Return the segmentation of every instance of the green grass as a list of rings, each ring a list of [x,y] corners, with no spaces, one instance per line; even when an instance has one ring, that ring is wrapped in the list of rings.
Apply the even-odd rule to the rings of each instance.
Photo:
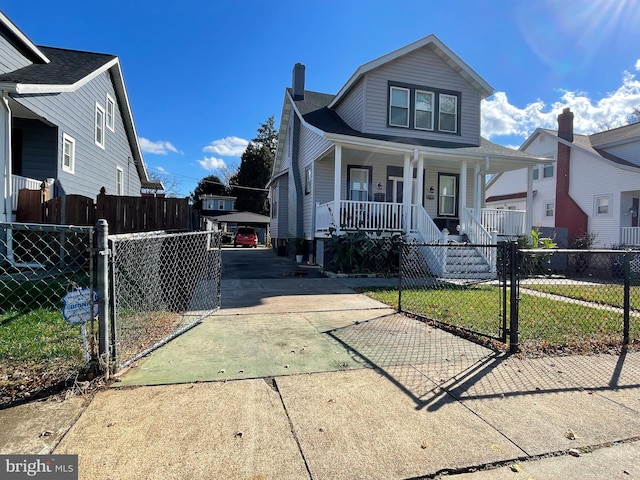
[[[552,349],[571,348],[580,350],[598,348],[599,346],[620,344],[622,337],[623,313],[605,310],[554,299],[539,297],[521,292],[520,298],[519,323],[520,343],[535,348]],[[476,286],[467,288],[431,288],[404,290],[402,294],[403,310],[428,318],[494,336],[499,335],[501,301],[498,287]],[[391,306],[397,308],[398,294],[397,290],[371,289],[362,292],[367,295]],[[636,339],[640,338],[640,321],[632,317],[631,326],[631,336]],[[597,290],[583,290],[584,298],[595,299]],[[552,293],[561,294],[561,289]],[[507,311],[510,304],[507,297]],[[586,293],[594,293],[589,298]]]
[[[5,313],[0,316],[0,358],[8,361],[13,364],[25,362],[40,362],[61,361],[81,364],[83,360],[80,326],[70,324],[64,320],[60,310],[46,309],[40,308],[24,313],[14,311]]]
[[[520,288],[524,288],[562,296],[575,299],[623,308],[624,300],[624,289],[623,285],[614,284],[590,285],[554,284],[522,284]],[[640,287],[636,286],[630,287],[630,304],[632,309],[636,310],[640,310]]]

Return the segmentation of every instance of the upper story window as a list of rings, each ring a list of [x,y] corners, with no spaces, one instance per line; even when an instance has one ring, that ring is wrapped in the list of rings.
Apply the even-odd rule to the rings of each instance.
[[[410,107],[409,102],[409,98],[410,90],[406,88],[395,87],[391,87],[390,92],[389,123],[392,126],[409,127],[409,111]]]
[[[105,109],[96,103],[95,114],[95,144],[104,149],[105,147]]]
[[[219,200],[218,203],[218,210],[225,210],[225,205],[224,200]]]
[[[388,126],[431,131],[450,134],[459,134],[460,126],[460,93],[452,91],[401,84],[389,84]]]
[[[110,96],[112,95],[107,94],[106,103],[106,122],[107,128],[114,132],[115,116],[115,100]]]
[[[69,173],[74,173],[75,167],[75,140],[71,137],[66,134],[63,134],[63,140],[62,163],[62,170]]]
[[[433,115],[434,93],[430,92],[417,90],[415,93],[415,128],[418,129],[433,130]]]
[[[552,164],[548,164],[543,166],[543,178],[549,178],[553,177],[554,173],[554,165]]]

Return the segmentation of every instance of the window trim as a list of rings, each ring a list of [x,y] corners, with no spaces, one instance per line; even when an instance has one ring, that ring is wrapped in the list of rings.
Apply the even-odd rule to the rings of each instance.
[[[307,195],[311,193],[312,187],[312,180],[313,176],[312,171],[312,167],[310,166],[305,169],[305,195]]]
[[[419,131],[427,131],[440,134],[461,136],[461,113],[462,93],[458,91],[449,90],[421,85],[416,85],[393,81],[388,81],[387,96],[387,128],[401,128]],[[416,92],[422,92],[433,93],[433,112],[432,130],[415,127],[416,103],[415,98]],[[399,125],[391,123],[391,93],[393,89],[405,90],[409,92],[409,98],[408,125]],[[441,95],[446,95],[456,98],[455,125],[455,131],[440,130],[440,99]],[[436,114],[439,119],[436,126]]]
[[[106,107],[105,111],[106,119],[106,126],[110,131],[114,132],[115,128],[115,101],[113,97],[107,92],[106,99]]]
[[[608,217],[612,216],[613,198],[612,194],[604,194],[600,195],[594,195],[594,217]],[[598,201],[607,199],[607,211],[603,213],[599,213],[600,202]]]
[[[460,191],[459,193],[460,183],[460,174],[440,172],[438,174],[438,203],[437,207],[438,217],[451,218],[455,218],[459,216],[458,206]],[[442,213],[441,188],[441,181],[442,177],[450,177],[454,178],[455,182],[453,199],[454,197],[454,213],[452,214]]]
[[[406,128],[410,128],[411,120],[410,122],[412,104],[411,103],[411,90],[405,87],[393,85],[389,85],[389,90],[388,113],[388,125],[394,127]],[[391,122],[392,116],[392,108],[399,108],[406,109],[407,114],[406,119],[406,124],[396,124]],[[407,103],[406,107],[404,106],[393,105],[392,102],[393,94],[391,93],[395,90],[404,91],[407,95]]]
[[[415,104],[414,113],[414,125],[416,130],[434,131],[435,127],[434,120],[435,92],[427,90],[416,89],[414,93],[414,106]],[[418,111],[417,104],[418,106],[417,98],[418,94],[431,94],[431,110],[419,110],[425,112],[430,112],[431,120],[431,128],[421,127],[417,126],[417,117]]]
[[[123,196],[124,196],[124,171],[122,167],[118,166],[116,168],[116,195]]]
[[[63,132],[62,153],[61,166],[63,171],[71,174],[75,174],[75,144],[76,142],[74,138]],[[69,142],[71,150],[69,158],[70,158],[69,167],[65,166],[65,146]]]
[[[105,109],[97,103],[95,105],[94,130],[94,141],[96,145],[105,150]],[[101,141],[99,141],[98,134],[100,130],[101,136]],[[101,115],[101,120],[99,120],[99,112]]]
[[[458,103],[459,99],[457,95],[447,94],[449,93],[440,92],[438,95],[438,131],[442,133],[457,134],[459,126],[458,123],[458,118],[459,114]],[[441,127],[443,114],[448,115],[453,115],[448,112],[443,112],[440,108],[441,101],[442,97],[448,97],[454,99],[455,103],[454,124],[454,130],[445,130]]]
[[[346,192],[348,200],[352,202],[351,193],[351,172],[353,169],[362,170],[368,170],[368,180],[367,184],[368,188],[366,200],[356,200],[359,201],[372,201],[372,178],[373,168],[372,166],[356,165],[347,165],[347,179]]]
[[[555,217],[555,202],[551,200],[547,201],[546,200],[543,204],[544,214],[545,218],[551,218]],[[551,211],[551,214],[549,214],[549,211]]]

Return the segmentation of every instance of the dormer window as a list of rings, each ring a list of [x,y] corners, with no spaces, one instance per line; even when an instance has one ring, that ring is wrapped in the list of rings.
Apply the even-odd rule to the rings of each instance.
[[[402,84],[393,84],[389,83],[388,126],[431,131],[439,133],[459,134],[460,120],[459,110],[460,106],[460,93],[446,90]]]
[[[409,100],[410,90],[406,88],[395,87],[391,87],[390,94],[389,123],[392,126],[409,127]]]

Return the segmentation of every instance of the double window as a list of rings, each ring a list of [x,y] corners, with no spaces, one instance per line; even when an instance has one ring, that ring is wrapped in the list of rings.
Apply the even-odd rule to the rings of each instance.
[[[389,85],[389,99],[388,122],[389,126],[431,131],[442,133],[458,134],[460,120],[459,116],[460,98],[460,93],[429,88],[405,85]]]

